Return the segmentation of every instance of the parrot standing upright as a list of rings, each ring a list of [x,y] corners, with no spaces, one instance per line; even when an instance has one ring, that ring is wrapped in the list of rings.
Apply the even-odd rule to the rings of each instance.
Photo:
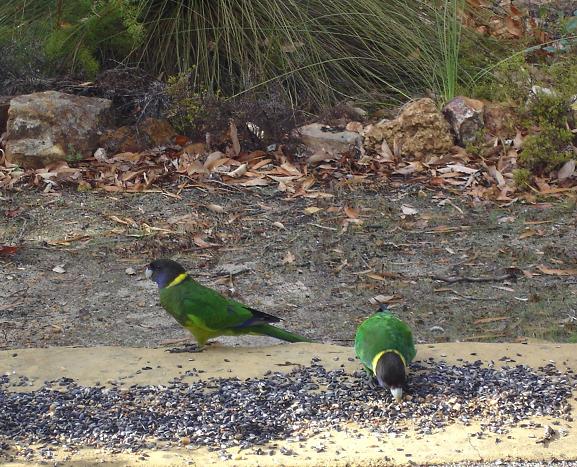
[[[355,340],[355,351],[372,381],[376,380],[380,387],[388,387],[394,398],[399,402],[402,398],[409,363],[415,358],[416,351],[410,327],[404,322],[390,313],[386,306],[381,306],[380,310],[361,323],[357,330]]]
[[[253,309],[234,300],[225,297],[216,291],[202,285],[191,278],[180,264],[172,260],[160,259],[150,263],[145,271],[146,276],[157,284],[160,290],[160,302],[163,308],[194,336],[201,349],[209,339],[222,335],[233,336],[249,334],[266,335],[290,342],[311,342],[306,338],[289,332],[271,325],[282,320],[278,317]]]

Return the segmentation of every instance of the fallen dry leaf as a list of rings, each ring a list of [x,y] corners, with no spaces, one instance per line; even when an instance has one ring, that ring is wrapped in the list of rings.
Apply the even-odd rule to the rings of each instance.
[[[505,180],[501,172],[494,166],[488,166],[487,169],[490,175],[494,178],[497,183],[498,187],[504,187],[506,184]]]
[[[76,241],[87,240],[91,238],[91,236],[89,235],[77,235],[75,236],[62,239],[52,240],[48,240],[47,239],[46,244],[53,246],[67,246]]]
[[[211,204],[206,205],[206,208],[211,211],[216,213],[220,213],[224,212],[224,208],[221,206],[220,205],[211,203]]]
[[[401,277],[400,274],[393,272],[382,272],[381,274],[371,273],[366,274],[366,276],[372,279],[380,281],[384,281],[388,279],[397,279]]]
[[[207,156],[207,157],[203,165],[207,170],[211,171],[215,168],[216,162],[222,159],[227,159],[225,155],[221,152],[220,151],[216,151],[211,153]]]
[[[307,164],[313,164],[324,161],[331,160],[335,159],[337,157],[333,155],[326,152],[317,152],[313,154],[307,159]]]
[[[240,184],[241,185],[246,187],[259,186],[266,186],[270,184],[270,183],[267,179],[263,178],[253,178],[249,180]]]
[[[497,317],[489,317],[475,320],[473,323],[476,325],[480,324],[484,324],[493,322],[500,321],[508,320],[509,318],[505,316],[501,316]]]
[[[20,247],[18,246],[0,245],[0,255],[10,255],[14,254],[18,251]]]
[[[292,252],[288,251],[287,251],[282,260],[283,264],[290,264],[294,263],[296,258],[294,254]]]
[[[408,175],[413,173],[422,171],[424,168],[421,162],[416,161],[414,162],[410,162],[407,166],[400,168],[399,168],[393,172],[393,174]]]
[[[539,229],[536,229],[526,228],[524,232],[519,235],[519,239],[523,239],[531,237],[536,235],[540,236],[544,236],[544,231]]]
[[[382,157],[384,162],[394,162],[395,158],[393,153],[385,139],[383,139],[379,153]]]
[[[200,248],[211,248],[219,246],[218,244],[207,242],[206,239],[205,241],[201,235],[197,235],[193,237],[193,239],[194,243]]]
[[[393,295],[386,296],[384,295],[378,295],[369,299],[369,302],[373,305],[384,304],[389,303],[395,300],[395,296]]]
[[[550,268],[544,265],[540,265],[536,267],[538,268],[537,269],[544,274],[548,275],[559,276],[573,276],[577,275],[577,269],[558,269]]]
[[[230,172],[223,174],[225,175],[234,178],[239,178],[246,174],[248,169],[247,164],[243,164],[236,169]]]
[[[343,210],[346,215],[351,219],[358,219],[359,217],[359,211],[353,208],[346,206],[345,206]]]
[[[308,215],[311,215],[319,212],[322,211],[322,208],[312,206],[304,209],[303,212]]]
[[[401,208],[402,213],[407,216],[412,216],[417,214],[418,212],[418,210],[408,205],[402,205]]]

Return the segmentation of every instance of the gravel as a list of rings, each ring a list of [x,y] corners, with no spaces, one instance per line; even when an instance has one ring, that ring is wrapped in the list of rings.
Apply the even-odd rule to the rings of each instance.
[[[212,450],[222,450],[229,447],[254,448],[273,440],[288,439],[299,441],[327,429],[344,430],[347,423],[353,422],[372,431],[395,436],[413,426],[424,435],[441,430],[449,424],[457,422],[468,425],[474,421],[480,422],[481,430],[473,436],[482,437],[488,432],[505,435],[511,426],[540,426],[526,420],[530,417],[544,415],[571,421],[569,399],[577,377],[569,370],[564,375],[551,364],[536,370],[520,365],[500,368],[483,366],[480,361],[456,366],[432,360],[414,363],[407,393],[402,404],[394,403],[388,391],[370,389],[361,371],[351,375],[342,370],[328,371],[314,358],[310,366],[297,368],[287,374],[269,372],[264,377],[245,380],[230,378],[185,382],[184,377],[199,375],[195,369],[163,386],[120,385],[85,387],[68,378],[47,382],[40,389],[30,392],[11,392],[8,387],[26,385],[26,377],[13,380],[0,376],[0,450],[8,448],[8,440],[25,445],[40,443],[46,446],[56,445],[72,447],[103,447],[119,451],[135,451],[145,448],[154,448],[157,442],[191,446],[205,446]]]

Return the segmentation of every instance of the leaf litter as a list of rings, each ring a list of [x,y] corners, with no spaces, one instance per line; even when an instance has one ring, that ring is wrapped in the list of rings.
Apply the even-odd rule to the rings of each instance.
[[[405,161],[394,155],[387,146],[378,153],[367,153],[360,158],[348,151],[330,159],[314,159],[322,164],[311,166],[309,159],[295,155],[285,146],[280,145],[269,151],[258,150],[249,152],[243,151],[237,135],[223,152],[203,150],[197,145],[161,147],[137,153],[120,153],[104,159],[97,150],[94,157],[75,163],[59,161],[40,169],[24,169],[8,162],[2,153],[0,160],[0,188],[7,190],[34,187],[45,192],[51,192],[65,186],[75,187],[78,191],[133,192],[139,193],[159,190],[170,196],[177,196],[183,189],[213,183],[250,188],[272,186],[290,198],[302,197],[320,199],[333,196],[325,191],[328,184],[338,181],[345,186],[365,181],[385,181],[393,186],[414,183],[433,189],[441,189],[478,198],[502,203],[523,200],[534,202],[539,194],[556,196],[577,191],[574,161],[569,161],[550,179],[536,177],[533,192],[519,192],[513,181],[513,171],[517,168],[516,157],[511,155],[513,150],[498,138],[491,157],[478,157],[467,154],[461,147],[443,156],[431,156],[421,161]]]

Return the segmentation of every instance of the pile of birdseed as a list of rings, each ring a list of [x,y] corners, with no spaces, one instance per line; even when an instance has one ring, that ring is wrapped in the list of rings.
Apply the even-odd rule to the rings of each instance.
[[[388,391],[370,388],[360,371],[351,376],[341,369],[328,371],[314,359],[309,367],[299,367],[287,374],[269,372],[265,377],[242,380],[233,378],[186,382],[180,376],[166,386],[84,387],[67,378],[47,383],[40,389],[32,392],[11,392],[7,390],[9,379],[0,377],[0,447],[3,439],[26,444],[36,443],[135,450],[154,447],[153,440],[205,446],[215,450],[235,446],[245,448],[285,438],[300,440],[329,428],[340,430],[350,421],[379,433],[399,433],[411,426],[425,435],[457,421],[465,424],[482,420],[482,430],[499,433],[531,416],[546,415],[571,420],[569,400],[576,377],[573,373],[562,374],[551,364],[536,371],[524,366],[489,368],[478,362],[455,366],[431,360],[413,364],[406,398],[400,405],[393,401]],[[195,376],[195,371],[190,371],[184,376]]]

